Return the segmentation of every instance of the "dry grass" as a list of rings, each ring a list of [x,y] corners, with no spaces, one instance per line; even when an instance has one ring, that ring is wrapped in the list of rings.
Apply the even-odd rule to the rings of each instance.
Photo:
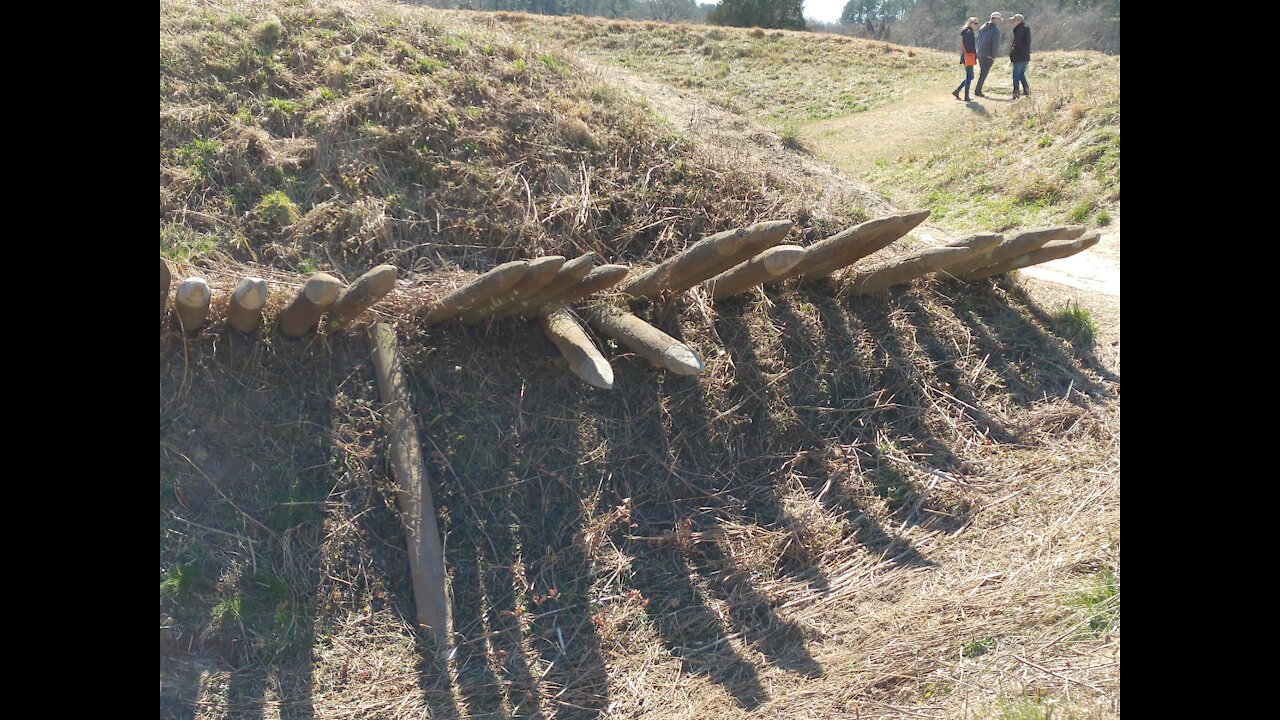
[[[476,21],[520,31],[530,37],[571,47],[576,54],[623,67],[645,77],[694,92],[713,103],[779,130],[793,124],[863,111],[897,100],[909,93],[949,77],[951,67],[940,61],[945,53],[835,35],[793,31],[756,32],[750,29],[684,24],[647,23],[590,18],[544,17],[519,13],[504,13],[493,16],[472,15]]]
[[[1119,714],[1119,400],[1113,366],[1054,334],[1054,320],[1010,279],[964,288],[928,283],[870,298],[839,299],[823,284],[759,293],[714,307],[696,290],[670,306],[638,311],[699,351],[708,369],[696,379],[660,374],[634,356],[611,347],[618,390],[598,393],[571,376],[534,324],[512,320],[490,327],[399,328],[442,526],[453,590],[454,657],[427,658],[412,628],[413,605],[367,346],[359,334],[284,340],[268,329],[249,339],[225,333],[216,320],[251,251],[205,232],[199,212],[235,224],[240,216],[200,203],[227,190],[219,173],[161,221],[186,228],[194,239],[174,275],[201,272],[215,287],[214,324],[191,338],[161,330],[161,717],[653,717],[1017,717],[1053,707],[1055,717],[1108,718]],[[360,192],[325,206],[366,219],[322,242],[265,234],[281,251],[251,269],[288,288],[301,284],[294,267],[308,261],[353,276],[377,259],[435,272],[412,277],[377,314],[393,320],[464,276],[462,266],[565,246],[522,247],[523,214],[507,219],[504,232],[477,227],[419,250],[376,193]],[[718,230],[786,207],[764,190],[743,191],[731,171],[641,144],[615,177],[667,163],[703,184],[696,198],[655,192],[625,211],[635,218],[702,207],[697,197],[729,196],[703,222]],[[291,44],[303,4],[249,5],[241,23],[215,6],[165,4],[163,28],[210,22],[261,38],[270,9]],[[555,237],[603,247],[607,258],[659,255],[670,246],[596,226]],[[342,4],[353,24],[386,22],[387,7]],[[409,22],[379,31],[383,41],[438,16],[413,9]],[[578,127],[546,113],[547,129],[586,145]],[[288,298],[275,292],[267,309],[268,328]],[[583,120],[597,140],[616,130]],[[553,71],[540,49],[521,56]],[[527,177],[546,159],[529,149]],[[468,212],[500,218],[501,212],[482,204]],[[337,262],[347,236],[364,238]],[[487,104],[475,120],[499,117]],[[162,119],[162,203],[166,170]]]
[[[597,251],[608,262],[662,257],[690,238],[797,209],[798,200],[779,191],[775,182],[726,168],[713,170],[682,140],[557,51],[522,42],[501,28],[489,32],[465,21],[467,15],[353,1],[322,6],[299,2],[248,4],[233,12],[218,4],[185,1],[161,5],[160,226],[161,255],[178,260],[231,260],[298,272],[326,269],[352,276],[383,261],[417,273],[455,265],[481,270],[520,256]],[[851,217],[838,211],[805,224],[806,237],[832,230]],[[258,26],[266,21],[280,26],[269,46]]]

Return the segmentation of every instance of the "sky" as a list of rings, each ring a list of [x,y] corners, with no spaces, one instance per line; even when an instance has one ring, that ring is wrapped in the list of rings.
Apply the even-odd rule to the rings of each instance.
[[[804,17],[826,22],[837,22],[847,0],[804,0]]]

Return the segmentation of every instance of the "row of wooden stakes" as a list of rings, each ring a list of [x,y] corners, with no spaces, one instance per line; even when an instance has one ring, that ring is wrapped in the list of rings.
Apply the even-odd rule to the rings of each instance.
[[[790,220],[767,221],[709,236],[663,262],[628,278],[629,267],[611,264],[595,267],[595,252],[570,260],[558,255],[509,262],[491,269],[438,300],[423,305],[414,315],[429,327],[455,318],[466,325],[517,316],[537,319],[576,375],[593,386],[609,389],[614,385],[612,368],[569,309],[570,304],[616,286],[625,297],[666,299],[700,285],[714,301],[802,276],[809,279],[826,278],[896,241],[929,217],[926,210],[896,214],[862,223],[806,247],[778,244],[793,227]],[[1077,253],[1099,242],[1099,234],[1077,225],[1029,230],[1007,237],[984,232],[844,274],[843,292],[859,295],[874,293],[933,273],[965,281],[980,279]],[[396,267],[382,264],[347,285],[327,273],[312,274],[280,315],[278,328],[286,337],[301,337],[325,322],[327,332],[340,331],[394,288]],[[580,316],[602,333],[618,341],[660,368],[687,375],[700,374],[705,366],[695,351],[630,312],[606,302],[580,307]],[[268,294],[266,281],[248,276],[236,286],[228,303],[227,324],[240,333],[251,333],[260,325]],[[207,281],[194,276],[180,282],[174,295],[174,321],[184,332],[194,332],[208,321],[212,293]],[[171,281],[169,267],[161,259],[161,309],[166,307]]]

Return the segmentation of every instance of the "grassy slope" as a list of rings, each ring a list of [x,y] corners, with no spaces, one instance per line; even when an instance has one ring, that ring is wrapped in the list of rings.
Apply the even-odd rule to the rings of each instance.
[[[1007,228],[1061,222],[1105,223],[1119,201],[1119,58],[1092,53],[1039,52],[1030,70],[1035,99],[1010,106],[988,99],[983,114],[962,113],[931,127],[902,128],[915,135],[910,151],[880,159],[864,178],[898,205],[933,209],[935,221],[958,230]],[[955,102],[947,94],[960,78],[952,54],[858,39],[808,33],[558,18],[542,20],[520,15],[499,15],[505,22],[540,37],[562,42],[579,52],[696,93],[714,103],[749,116],[793,140],[807,136],[809,128],[834,126],[831,121],[908,102],[932,92],[943,105]],[[857,168],[845,153],[811,141],[810,150],[840,168]],[[1008,98],[1007,64],[1000,62],[989,83],[996,98]],[[857,137],[859,126],[853,122],[838,132]],[[875,147],[876,137],[851,141]]]
[[[536,328],[513,321],[493,329],[401,330],[446,536],[459,653],[447,667],[423,658],[408,621],[412,606],[367,348],[357,334],[291,343],[268,333],[241,339],[210,328],[192,339],[162,331],[160,528],[161,714],[165,717],[418,717],[423,712],[471,717],[739,717],[754,711],[829,718],[893,714],[898,706],[946,716],[1038,717],[1053,702],[1056,717],[1112,717],[1118,697],[1118,402],[1093,351],[1061,340],[1055,323],[1013,283],[938,292],[930,283],[875,298],[835,299],[822,288],[790,289],[712,308],[691,297],[649,316],[707,358],[700,378],[667,377],[612,347],[619,391],[594,393],[568,375]],[[296,285],[292,271],[329,267],[349,276],[385,259],[410,274],[453,263],[479,269],[514,256],[597,248],[609,259],[658,258],[692,235],[790,211],[787,198],[726,168],[708,165],[644,114],[578,72],[573,59],[476,16],[345,2],[338,11],[279,1],[248,6],[243,16],[213,5],[177,1],[161,5],[161,253],[215,281],[215,316],[233,279],[250,269]],[[814,218],[796,232],[805,242],[841,218]],[[1063,673],[1103,690],[1095,697],[1064,686]],[[1028,673],[1015,654],[1059,674]]]
[[[1120,118],[1119,59],[1091,53],[1046,53],[1036,57],[1034,95],[991,116],[990,120],[967,123],[934,145],[879,164],[867,179],[897,202],[932,209],[936,220],[963,229],[1004,229],[1062,222],[1106,226],[1120,199]]]
[[[406,267],[443,260],[481,268],[528,253],[577,253],[598,249],[607,261],[666,256],[671,243],[755,219],[779,201],[770,185],[731,171],[710,173],[681,142],[606,85],[588,82],[561,54],[458,23],[456,16],[398,11],[389,6],[365,11],[283,4],[253,17],[180,2],[161,6],[160,81],[161,253],[173,259],[220,257],[305,272],[320,268],[357,272],[384,260]],[[818,218],[810,237],[849,219]],[[697,212],[664,213],[663,208],[697,208]]]

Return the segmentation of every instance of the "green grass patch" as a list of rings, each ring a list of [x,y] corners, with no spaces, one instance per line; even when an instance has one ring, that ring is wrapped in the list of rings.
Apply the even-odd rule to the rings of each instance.
[[[1059,333],[1066,339],[1078,345],[1085,347],[1092,347],[1095,342],[1098,329],[1096,322],[1088,308],[1082,307],[1077,303],[1071,302],[1055,311],[1053,315],[1053,322]]]
[[[979,657],[996,648],[997,642],[995,638],[990,637],[980,639],[976,639],[971,641],[965,645],[962,652],[965,657]]]
[[[798,126],[794,124],[788,124],[781,129],[779,136],[783,145],[789,149],[797,150],[801,150],[805,149]]]
[[[1085,623],[1081,630],[1094,637],[1100,637],[1110,633],[1120,622],[1120,593],[1119,580],[1108,570],[1092,576],[1090,587],[1070,597],[1067,602],[1068,605],[1081,611],[1085,616]]]
[[[296,222],[300,216],[299,210],[294,202],[282,190],[275,190],[263,196],[251,212],[251,217],[255,222],[277,231]]]

